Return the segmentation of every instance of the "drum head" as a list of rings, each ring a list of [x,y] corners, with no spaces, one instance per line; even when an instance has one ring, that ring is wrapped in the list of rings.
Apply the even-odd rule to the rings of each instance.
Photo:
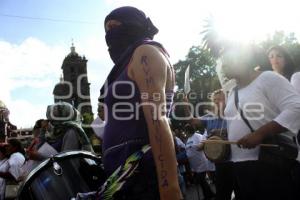
[[[69,152],[62,153],[48,159],[35,168],[28,176],[21,186],[18,196],[18,199],[22,200],[24,199],[33,200],[68,199],[75,197],[78,192],[88,192],[96,190],[104,182],[105,178],[100,158],[88,152],[80,151],[71,151]]]
[[[204,146],[204,152],[206,156],[210,161],[217,162],[224,161],[228,158],[230,150],[230,146],[225,144],[215,143],[205,143]],[[207,140],[223,140],[223,138],[215,135],[216,136],[212,136]]]

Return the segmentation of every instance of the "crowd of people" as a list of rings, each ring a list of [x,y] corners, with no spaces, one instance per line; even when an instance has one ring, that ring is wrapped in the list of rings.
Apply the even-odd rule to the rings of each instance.
[[[270,145],[281,145],[281,135],[288,139],[290,147],[296,146],[293,150],[298,153],[297,145],[299,141],[300,119],[300,75],[291,57],[282,46],[273,46],[267,53],[255,45],[244,45],[232,44],[223,49],[221,59],[223,72],[228,79],[234,79],[236,84],[227,95],[220,89],[212,92],[211,100],[214,109],[201,117],[194,117],[188,108],[184,110],[190,117],[184,121],[182,127],[174,127],[168,118],[171,111],[175,84],[175,74],[166,49],[152,38],[158,33],[158,29],[142,11],[132,7],[122,7],[112,11],[104,20],[105,37],[111,59],[115,64],[100,91],[98,115],[99,119],[94,123],[105,124],[103,129],[94,129],[102,142],[102,162],[107,177],[116,176],[116,171],[129,162],[133,163],[130,156],[144,149],[147,144],[152,149],[144,152],[135,168],[129,173],[125,170],[127,179],[120,186],[109,192],[113,199],[132,200],[177,200],[186,198],[186,188],[193,183],[202,187],[204,199],[231,200],[233,195],[236,200],[283,199],[291,200],[300,198],[300,167],[296,157],[285,153],[283,148],[279,153],[265,147],[272,138],[278,142]],[[85,150],[93,152],[90,142],[80,124],[80,115],[76,109],[68,103],[61,102],[47,107],[46,119],[39,119],[33,127],[34,138],[25,152],[17,140],[8,140],[8,146],[0,146],[0,199],[4,199],[6,185],[24,180],[27,174],[42,161],[57,153],[69,150]],[[215,136],[221,138],[219,145],[225,145],[229,150],[224,158],[217,161],[209,158],[205,151],[210,141]],[[269,159],[264,159],[266,155],[273,156]],[[183,100],[188,104],[188,97]],[[210,185],[215,184],[215,191]],[[185,138],[178,138],[185,134]]]
[[[108,77],[105,86],[101,88],[102,101],[106,106],[107,118],[103,141],[103,159],[105,169],[109,175],[120,165],[125,162],[126,158],[146,144],[150,144],[152,149],[143,159],[133,182],[128,182],[122,192],[121,199],[183,199],[183,188],[175,166],[183,160],[182,152],[177,149],[185,149],[187,158],[196,183],[201,185],[206,199],[230,199],[233,191],[236,199],[297,199],[297,189],[299,189],[299,169],[294,152],[298,152],[297,148],[293,149],[296,137],[300,128],[300,104],[299,85],[295,84],[299,78],[291,58],[282,47],[273,47],[267,53],[255,45],[240,45],[234,44],[225,46],[221,54],[222,71],[227,78],[236,80],[236,86],[230,90],[226,97],[226,106],[214,113],[198,118],[190,117],[182,129],[189,137],[184,145],[176,139],[172,143],[171,130],[168,126],[167,119],[174,92],[174,71],[168,60],[168,55],[162,45],[152,40],[158,30],[141,10],[130,7],[122,7],[111,12],[105,19],[106,40],[110,55],[115,65]],[[203,152],[210,137],[216,135],[222,136],[226,144],[230,146],[230,156],[223,161],[217,162],[215,176],[216,194],[211,189],[206,181],[206,173],[212,170],[206,167],[210,164]],[[121,103],[123,109],[127,109],[126,104],[141,104],[133,113],[143,117],[126,120],[117,120],[113,115],[115,105]],[[292,148],[292,154],[283,151],[269,150],[282,144],[284,137],[288,138],[287,146]],[[115,88],[115,84],[123,81],[132,83],[133,87],[127,87],[121,84]],[[125,110],[121,117],[129,117],[131,112]],[[146,174],[151,185],[141,180]],[[179,164],[178,171],[184,173],[185,169]],[[277,143],[272,145],[268,139],[276,139]],[[200,126],[205,127],[205,132],[198,131]],[[140,190],[133,192],[133,188],[140,188]],[[279,149],[289,149],[281,145]],[[266,155],[272,156],[267,161]],[[175,149],[174,144],[181,147]],[[279,160],[286,164],[281,165]],[[218,90],[215,94],[223,92]],[[291,76],[293,81],[289,83]],[[174,151],[179,153],[175,156]],[[152,108],[161,108],[156,110]]]
[[[94,152],[90,142],[86,134],[81,126],[81,117],[79,113],[71,104],[64,102],[60,102],[48,106],[46,114],[47,118],[37,120],[33,128],[33,138],[29,146],[28,145],[25,149],[20,140],[14,139],[8,139],[6,143],[2,143],[0,147],[0,157],[1,161],[0,168],[0,199],[13,199],[16,197],[20,183],[25,180],[26,176],[37,166],[43,161],[61,152],[76,150],[83,150],[91,152]]]

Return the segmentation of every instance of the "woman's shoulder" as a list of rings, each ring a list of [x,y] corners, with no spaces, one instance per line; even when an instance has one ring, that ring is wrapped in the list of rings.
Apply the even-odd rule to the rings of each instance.
[[[271,78],[281,76],[275,72],[271,71],[265,71],[261,73],[260,76],[260,77],[265,78]]]
[[[280,82],[288,82],[288,80],[286,78],[279,74],[275,72],[271,71],[267,71],[263,72],[259,75],[258,80],[263,81],[265,85],[272,84]]]
[[[292,75],[291,80],[300,80],[300,72],[296,72]]]
[[[25,158],[23,154],[19,152],[14,152],[16,153],[11,154],[9,158],[9,160],[21,160],[25,159]]]

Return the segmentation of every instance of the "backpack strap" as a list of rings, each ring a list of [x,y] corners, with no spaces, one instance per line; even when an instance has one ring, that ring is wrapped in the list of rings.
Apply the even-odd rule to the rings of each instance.
[[[237,85],[234,89],[234,95],[235,105],[241,117],[246,124],[249,128],[252,131],[250,132],[254,132],[255,131],[247,119],[244,115],[243,110],[240,108],[239,103],[238,88],[238,87]]]

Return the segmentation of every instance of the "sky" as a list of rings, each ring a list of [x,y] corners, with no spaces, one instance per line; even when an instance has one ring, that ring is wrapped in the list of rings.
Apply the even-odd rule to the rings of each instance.
[[[283,30],[288,33],[293,32],[300,35],[300,28],[299,24],[300,14],[298,10],[300,2],[289,0],[282,1],[256,0],[245,1],[229,0],[187,0],[183,1],[167,0],[67,0],[0,0],[0,99],[6,104],[10,111],[10,121],[19,127],[31,127],[37,119],[45,118],[46,107],[54,102],[52,92],[62,73],[61,66],[64,58],[69,54],[72,41],[79,55],[84,55],[87,59],[88,78],[91,85],[91,99],[94,113],[96,113],[97,100],[100,88],[113,65],[109,57],[104,37],[103,21],[106,15],[112,10],[118,7],[127,5],[136,7],[144,11],[159,29],[159,33],[155,36],[155,40],[161,42],[169,52],[171,62],[175,63],[184,58],[191,46],[201,44],[201,33],[204,23],[204,19],[212,14],[216,20],[219,32],[225,36],[244,41],[255,41],[264,39],[276,30]]]

